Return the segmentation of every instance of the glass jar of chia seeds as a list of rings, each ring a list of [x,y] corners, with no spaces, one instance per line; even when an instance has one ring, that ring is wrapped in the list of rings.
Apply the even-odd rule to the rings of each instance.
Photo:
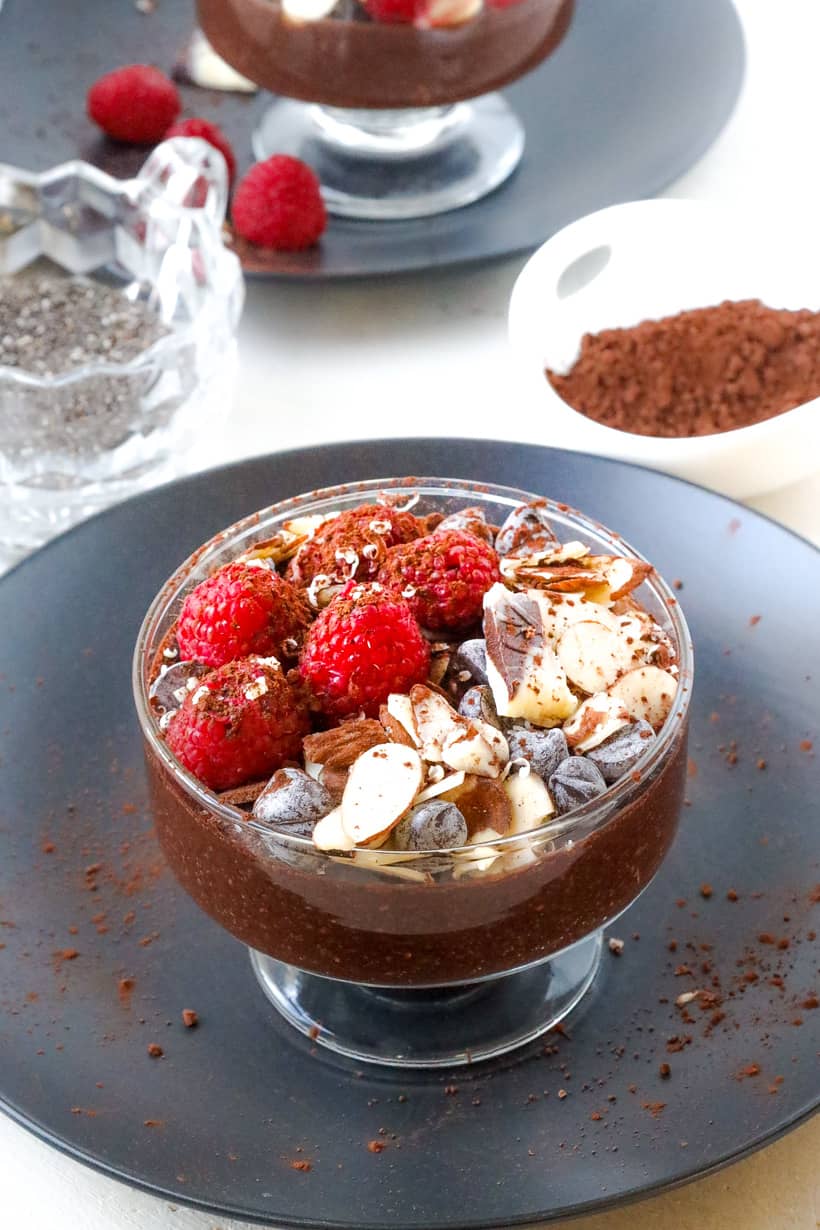
[[[204,141],[177,137],[158,146],[136,178],[122,182],[79,160],[37,175],[0,165],[0,565],[7,564],[103,506],[197,466],[195,440],[206,438],[230,408],[236,365],[236,330],[245,294],[239,261],[222,243],[221,230],[227,199],[227,174],[222,156]]]

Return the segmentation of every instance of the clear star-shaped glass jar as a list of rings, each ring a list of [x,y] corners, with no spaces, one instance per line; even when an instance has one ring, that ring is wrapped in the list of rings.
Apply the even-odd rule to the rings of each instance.
[[[75,295],[79,283],[90,294],[123,295],[123,310],[141,304],[146,345],[132,344],[125,359],[94,337],[67,362],[55,319],[52,356],[40,343],[36,362],[26,357],[33,349],[21,317],[7,311],[0,351],[0,552],[7,563],[106,505],[197,465],[191,443],[206,436],[230,406],[236,359],[235,335],[245,293],[238,259],[223,246],[221,231],[227,200],[227,177],[223,157],[204,141],[178,138],[160,144],[134,179],[120,181],[81,161],[70,162],[39,174],[0,165],[0,305],[30,305],[36,296],[62,298],[69,279]],[[49,317],[40,311],[38,330]]]

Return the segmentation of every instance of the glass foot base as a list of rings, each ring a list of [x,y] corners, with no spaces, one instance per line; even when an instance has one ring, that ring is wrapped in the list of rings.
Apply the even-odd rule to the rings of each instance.
[[[328,211],[336,215],[364,219],[399,220],[433,215],[472,203],[498,187],[518,166],[524,147],[524,129],[518,117],[499,94],[491,94],[470,102],[447,107],[384,111],[341,110],[279,98],[266,110],[253,136],[253,153],[260,162],[278,152],[300,157],[318,174]]]
[[[522,971],[472,984],[412,990],[360,986],[312,975],[250,949],[251,963],[264,992],[284,1018],[319,1045],[356,1060],[394,1067],[421,1068],[453,1067],[500,1056],[544,1034],[576,1006],[592,983],[600,962],[603,935],[599,931],[549,960]]]

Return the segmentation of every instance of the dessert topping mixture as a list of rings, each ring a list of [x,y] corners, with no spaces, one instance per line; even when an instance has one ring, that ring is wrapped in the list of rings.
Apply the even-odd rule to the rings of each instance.
[[[515,508],[501,528],[489,527],[479,509],[422,518],[389,502],[286,523],[280,533],[217,570],[188,594],[150,691],[169,748],[205,786],[236,796],[238,786],[256,821],[280,834],[311,838],[316,847],[368,864],[368,851],[380,870],[412,879],[423,874],[409,865],[420,853],[460,849],[462,874],[489,868],[499,855],[496,839],[527,835],[593,801],[626,776],[640,781],[638,766],[672,711],[679,680],[675,650],[665,633],[633,595],[653,570],[641,560],[592,553],[584,542],[557,542],[545,500]],[[535,856],[524,841],[512,845],[512,857],[523,863]]]

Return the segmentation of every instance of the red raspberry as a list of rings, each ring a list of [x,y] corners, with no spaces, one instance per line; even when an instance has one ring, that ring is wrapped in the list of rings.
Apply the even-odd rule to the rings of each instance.
[[[181,763],[205,785],[214,790],[228,790],[251,781],[268,777],[287,761],[299,759],[303,737],[310,731],[309,713],[304,699],[278,668],[258,657],[248,657],[225,665],[203,677],[197,688],[186,695],[180,708],[169,724],[166,739],[168,747]]]
[[[367,580],[375,577],[386,557],[388,548],[418,538],[423,531],[424,524],[411,513],[398,511],[388,505],[363,505],[346,511],[320,526],[314,535],[301,549],[290,563],[287,575],[298,584],[307,585],[319,574],[329,576],[331,583],[344,583],[350,579]],[[358,558],[347,560],[340,553],[353,550]]]
[[[434,533],[408,544],[392,548],[378,575],[380,581],[402,593],[420,624],[434,630],[463,629],[481,618],[483,594],[500,578],[497,555],[491,546],[474,535],[460,530],[448,530],[440,533]]]
[[[301,250],[314,245],[326,228],[326,212],[317,177],[305,163],[287,155],[276,155],[253,167],[240,182],[236,190],[232,207],[232,218],[235,229],[240,236],[258,246],[282,250]]]
[[[323,712],[332,717],[344,717],[362,710],[368,716],[374,717],[391,692],[406,692],[413,684],[425,681],[429,668],[429,649],[406,601],[377,583],[365,584],[350,582],[319,616],[310,629],[299,665],[300,672],[311,688]]]
[[[274,571],[236,561],[225,565],[187,594],[177,625],[176,634],[182,660],[196,660],[212,668],[252,654],[289,658],[295,657],[312,614],[302,592]]]
[[[228,177],[228,186],[232,186],[236,171],[236,159],[231,145],[222,130],[215,124],[200,118],[188,118],[173,124],[164,135],[164,139],[176,137],[199,137],[206,141],[222,154],[226,162]]]
[[[362,6],[371,18],[376,21],[389,24],[411,23],[424,12],[426,5],[426,0],[362,0]]]
[[[92,85],[87,96],[87,110],[91,119],[110,136],[121,141],[137,144],[153,144],[161,140],[180,112],[181,104],[178,92],[172,81],[157,69],[147,65],[135,64],[107,73]]]

